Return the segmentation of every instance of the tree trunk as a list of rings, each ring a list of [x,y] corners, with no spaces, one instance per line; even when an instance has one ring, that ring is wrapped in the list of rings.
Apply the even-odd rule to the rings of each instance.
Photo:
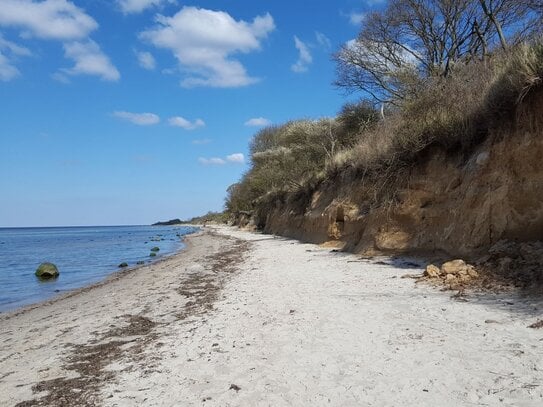
[[[505,50],[507,49],[507,42],[504,35],[501,25],[496,19],[494,13],[487,8],[486,0],[479,0],[480,3],[484,13],[495,27],[499,37],[502,48]]]

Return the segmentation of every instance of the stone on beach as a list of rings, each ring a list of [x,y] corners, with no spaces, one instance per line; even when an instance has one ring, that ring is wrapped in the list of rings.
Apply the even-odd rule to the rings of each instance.
[[[427,266],[424,272],[424,277],[431,279],[442,279],[450,288],[454,288],[460,285],[471,282],[470,281],[479,277],[479,275],[474,266],[467,263],[461,259],[455,259],[442,264],[441,268],[431,264]]]
[[[41,279],[48,279],[58,277],[59,273],[58,269],[55,264],[47,262],[45,262],[40,264],[35,273],[35,275]]]
[[[431,264],[427,266],[424,275],[427,277],[432,278],[436,278],[440,276],[440,269],[436,266],[432,264]]]
[[[442,264],[441,269],[441,273],[447,275],[447,274],[458,275],[462,275],[467,274],[467,268],[468,266],[465,261],[460,259],[456,259],[456,260],[449,261]]]

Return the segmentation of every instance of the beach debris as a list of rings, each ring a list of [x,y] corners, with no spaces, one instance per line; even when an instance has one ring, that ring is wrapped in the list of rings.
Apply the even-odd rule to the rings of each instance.
[[[136,262],[137,265],[141,265],[145,264],[145,261],[141,260]]]
[[[123,262],[118,265],[119,268],[123,268],[128,267],[128,264],[125,262]]]
[[[41,279],[49,279],[58,277],[59,273],[58,269],[55,264],[49,262],[45,262],[40,264],[35,273],[36,276]]]
[[[451,299],[453,299],[459,302],[468,302],[468,300],[466,297],[466,295],[464,289],[460,289],[457,293],[451,296]],[[452,285],[450,288],[452,289]]]
[[[538,329],[543,328],[543,319],[542,319],[528,326],[529,328]]]
[[[235,384],[231,384],[229,389],[231,390],[235,390],[237,392],[241,390],[241,387]]]
[[[420,279],[422,276],[419,274],[408,273],[401,276],[402,279]]]
[[[156,247],[151,248],[152,253],[153,252],[156,252],[160,251],[160,248],[155,246]]]

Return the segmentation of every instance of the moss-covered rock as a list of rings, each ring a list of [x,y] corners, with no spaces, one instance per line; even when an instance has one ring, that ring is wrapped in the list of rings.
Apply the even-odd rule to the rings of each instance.
[[[58,269],[55,264],[47,262],[45,262],[40,264],[35,273],[36,276],[41,279],[49,279],[58,277],[59,273]]]
[[[160,251],[160,248],[155,246],[155,248],[154,246],[151,250],[152,252],[156,252]]]

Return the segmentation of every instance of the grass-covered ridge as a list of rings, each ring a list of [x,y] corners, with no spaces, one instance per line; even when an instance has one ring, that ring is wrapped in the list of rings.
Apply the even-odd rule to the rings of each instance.
[[[398,106],[384,110],[384,116],[367,101],[344,106],[336,117],[313,120],[299,120],[263,129],[254,136],[250,146],[251,168],[240,181],[229,188],[225,208],[231,213],[253,210],[264,197],[304,194],[313,191],[320,182],[347,175],[359,181],[371,183],[375,186],[376,192],[387,189],[386,183],[402,177],[403,171],[417,164],[429,147],[438,147],[452,153],[467,153],[486,138],[492,131],[511,124],[517,107],[532,92],[543,85],[543,42],[538,40],[530,43],[523,43],[507,51],[498,52],[482,61],[457,62],[448,77],[432,77],[425,80],[417,91],[417,96],[406,100]]]

